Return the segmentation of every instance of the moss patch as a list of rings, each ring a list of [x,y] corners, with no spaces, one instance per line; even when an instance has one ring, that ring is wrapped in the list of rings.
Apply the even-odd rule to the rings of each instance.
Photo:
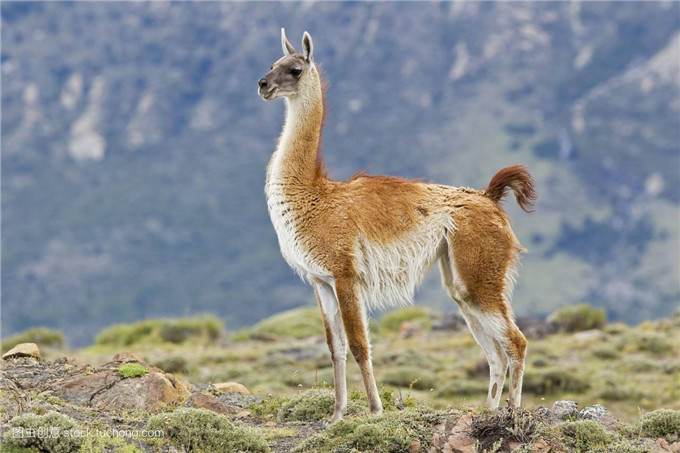
[[[164,431],[165,438],[170,444],[178,448],[182,448],[187,451],[200,452],[226,451],[262,453],[270,451],[266,441],[258,431],[252,428],[236,427],[226,417],[204,409],[180,408],[173,412],[158,415],[151,417],[146,425],[146,429],[155,431],[160,430]]]
[[[402,453],[409,450],[414,443],[419,443],[421,451],[427,451],[432,444],[433,428],[440,420],[440,415],[428,408],[408,408],[398,412],[390,412],[380,416],[369,416],[343,420],[333,425],[326,430],[306,440],[293,450],[294,453],[322,453],[358,451],[380,453]]]
[[[134,378],[141,377],[148,373],[148,370],[142,365],[138,363],[127,363],[120,366],[117,371],[119,375],[123,378]]]

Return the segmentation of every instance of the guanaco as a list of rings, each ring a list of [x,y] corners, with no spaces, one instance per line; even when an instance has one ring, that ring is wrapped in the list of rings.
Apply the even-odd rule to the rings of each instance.
[[[508,216],[499,204],[509,189],[513,191],[519,206],[529,213],[536,198],[533,181],[526,168],[518,165],[504,168],[494,175],[486,189],[477,190],[360,173],[345,182],[328,179],[319,152],[325,109],[325,87],[313,57],[313,41],[306,31],[302,39],[302,54],[297,53],[281,29],[282,56],[258,82],[258,93],[265,101],[284,97],[286,106],[285,124],[277,146],[268,165],[265,189],[269,213],[285,260],[300,276],[314,287],[334,368],[335,404],[331,423],[340,420],[347,406],[346,361],[348,346],[360,368],[372,414],[381,414],[382,406],[373,373],[367,315],[370,310],[412,303],[415,289],[434,262],[439,262],[443,284],[451,298],[456,301],[475,339],[484,351],[489,364],[490,376],[487,404],[492,408],[498,408],[506,374],[509,368],[509,405],[520,406],[526,347],[526,339],[516,325],[509,301],[518,255],[523,249],[509,225]]]

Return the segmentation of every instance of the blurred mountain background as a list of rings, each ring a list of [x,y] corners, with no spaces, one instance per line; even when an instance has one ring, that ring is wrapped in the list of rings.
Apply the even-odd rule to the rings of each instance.
[[[268,216],[263,190],[266,165],[283,123],[283,102],[264,103],[256,94],[256,82],[280,56],[279,29],[284,25],[294,45],[308,29],[314,38],[316,60],[321,63],[330,81],[324,154],[333,178],[347,178],[360,169],[481,189],[501,167],[519,162],[528,166],[536,179],[540,197],[534,215],[525,215],[510,200],[506,204],[516,231],[529,253],[524,255],[513,303],[518,314],[540,316],[563,306],[585,301],[607,308],[610,319],[635,323],[672,314],[680,302],[680,4],[675,2],[329,3],[3,2],[2,10],[2,336],[40,325],[63,329],[72,345],[86,344],[105,325],[154,317],[173,317],[211,311],[224,319],[230,329],[248,325],[274,313],[313,302],[313,294],[284,263]],[[432,272],[417,295],[417,302],[448,311],[456,310]]]

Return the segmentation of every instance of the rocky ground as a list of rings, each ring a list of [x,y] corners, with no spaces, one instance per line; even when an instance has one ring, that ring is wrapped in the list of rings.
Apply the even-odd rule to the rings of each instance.
[[[324,422],[332,409],[332,392],[328,389],[311,389],[293,398],[261,397],[250,395],[246,388],[236,383],[207,385],[185,382],[129,352],[117,353],[109,362],[95,367],[67,357],[49,361],[42,360],[36,347],[26,345],[3,355],[1,387],[0,419],[4,451],[95,452],[187,451],[320,452],[332,451],[395,452],[561,452],[680,452],[680,411],[665,410],[648,413],[635,424],[620,423],[604,406],[594,405],[581,409],[573,401],[558,401],[549,408],[539,407],[533,411],[502,409],[490,412],[479,408],[435,410],[397,396],[391,391],[382,391],[386,414],[378,418],[365,415],[365,403],[361,394],[350,394],[349,414],[344,422],[328,427]],[[86,436],[66,438],[60,432],[79,430],[86,431]],[[147,435],[159,429],[163,432],[161,436]],[[107,437],[96,433],[118,433]],[[21,435],[33,429],[32,436]]]

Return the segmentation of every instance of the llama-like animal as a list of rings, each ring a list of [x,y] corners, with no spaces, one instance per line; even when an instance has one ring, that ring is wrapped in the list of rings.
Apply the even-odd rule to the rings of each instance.
[[[331,423],[341,419],[347,404],[346,379],[346,359],[348,346],[359,366],[372,414],[381,414],[382,406],[374,379],[367,323],[367,310],[411,303],[415,289],[432,264],[439,262],[443,283],[449,294],[457,303],[474,337],[484,351],[489,363],[490,379],[487,403],[492,409],[498,407],[509,366],[509,403],[514,406],[520,406],[526,346],[526,339],[515,324],[509,298],[512,287],[512,277],[521,247],[510,227],[508,217],[499,204],[509,188],[513,191],[520,206],[528,212],[536,197],[531,177],[523,166],[503,168],[494,176],[485,190],[452,187],[391,177],[360,174],[345,182],[327,179],[319,155],[320,137],[324,119],[324,86],[314,62],[312,39],[306,31],[302,38],[302,54],[297,53],[281,30],[283,55],[258,82],[260,96],[267,101],[284,97],[287,109],[282,135],[268,165],[265,191],[270,215],[278,237],[283,257],[298,274],[314,286],[334,369],[335,405]]]

